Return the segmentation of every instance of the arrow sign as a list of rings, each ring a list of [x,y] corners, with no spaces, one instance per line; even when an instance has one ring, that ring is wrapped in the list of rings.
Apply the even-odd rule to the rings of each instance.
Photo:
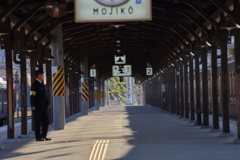
[[[132,76],[132,66],[130,65],[125,65],[122,67],[121,68],[117,65],[113,65],[112,68],[112,76],[116,77],[123,76]]]
[[[123,55],[119,56],[115,55],[114,60],[115,60],[115,64],[126,64],[126,55]]]

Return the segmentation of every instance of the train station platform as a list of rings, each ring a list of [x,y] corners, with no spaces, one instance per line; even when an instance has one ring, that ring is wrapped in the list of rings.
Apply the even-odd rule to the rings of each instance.
[[[239,159],[240,155],[240,144],[233,143],[235,137],[220,137],[221,132],[211,132],[211,128],[207,128],[203,129],[199,126],[195,126],[187,121],[180,119],[174,115],[170,115],[154,108],[145,106],[128,106],[117,105],[113,106],[107,106],[91,112],[88,116],[78,116],[74,118],[68,119],[65,130],[60,130],[54,131],[50,129],[48,136],[54,139],[51,141],[36,142],[34,138],[20,138],[18,143],[11,144],[1,143],[0,160],[38,160],[42,159],[47,160],[95,160],[171,160],[220,160]],[[231,132],[236,136],[236,125],[231,125]]]

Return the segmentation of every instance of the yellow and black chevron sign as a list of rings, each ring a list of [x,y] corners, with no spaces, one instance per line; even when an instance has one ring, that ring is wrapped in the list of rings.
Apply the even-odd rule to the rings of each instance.
[[[96,99],[100,99],[100,88],[98,86],[97,88],[94,92],[94,98]]]
[[[105,90],[102,90],[101,98],[106,99],[106,94]]]
[[[53,73],[53,87],[52,85],[53,91],[53,96],[64,96],[65,92],[64,85],[64,74],[63,76],[64,71],[62,66],[59,66],[57,70],[57,73]]]
[[[88,101],[89,99],[89,92],[88,83],[82,83],[82,100],[84,101]]]

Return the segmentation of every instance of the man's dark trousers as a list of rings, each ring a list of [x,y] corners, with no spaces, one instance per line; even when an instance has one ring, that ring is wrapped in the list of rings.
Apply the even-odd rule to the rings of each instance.
[[[48,130],[49,121],[48,114],[47,110],[43,109],[45,110],[36,110],[32,111],[34,112],[35,128],[35,135],[36,139],[46,138]],[[42,123],[42,133],[40,133],[40,129]]]

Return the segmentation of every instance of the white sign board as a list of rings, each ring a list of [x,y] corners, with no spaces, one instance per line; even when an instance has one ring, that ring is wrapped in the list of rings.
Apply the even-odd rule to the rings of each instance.
[[[112,68],[112,76],[116,77],[117,76],[132,76],[132,66],[130,65],[124,65],[123,68],[121,68],[117,65],[113,65]]]
[[[90,69],[90,77],[96,77],[96,69]]]
[[[115,55],[114,61],[115,59],[115,64],[126,64],[126,55],[118,56]]]
[[[152,0],[75,0],[74,5],[75,3],[75,22],[111,22],[130,21],[148,21],[152,20]]]
[[[146,68],[146,75],[153,75],[153,69],[151,67],[147,67],[149,68]]]
[[[54,73],[58,73],[58,66],[52,66],[52,75]]]

